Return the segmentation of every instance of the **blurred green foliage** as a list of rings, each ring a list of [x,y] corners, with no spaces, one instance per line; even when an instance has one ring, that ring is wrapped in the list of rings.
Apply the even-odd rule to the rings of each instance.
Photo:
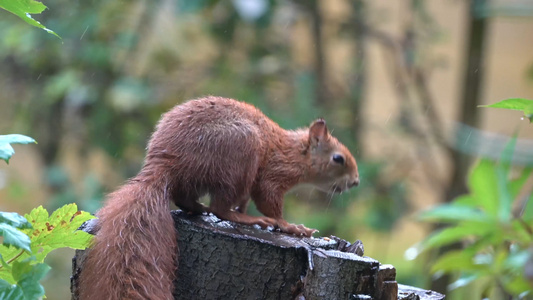
[[[468,182],[469,194],[460,196],[451,203],[438,206],[423,213],[419,217],[422,221],[447,224],[445,228],[435,232],[417,246],[406,251],[410,257],[424,251],[458,243],[462,245],[459,249],[453,248],[443,253],[431,267],[432,272],[459,274],[458,279],[449,285],[450,289],[466,286],[475,282],[483,286],[476,298],[503,298],[506,292],[516,298],[529,297],[533,287],[533,205],[530,200],[533,193],[526,183],[531,176],[533,170],[530,166],[523,169],[515,179],[511,178],[511,167],[512,155],[516,141],[516,137],[509,144],[498,163],[485,159],[481,160],[471,171]]]

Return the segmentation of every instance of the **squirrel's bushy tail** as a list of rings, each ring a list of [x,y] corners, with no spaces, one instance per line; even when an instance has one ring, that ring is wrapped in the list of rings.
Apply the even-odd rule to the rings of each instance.
[[[110,194],[105,205],[97,214],[98,218],[98,230],[82,271],[80,281],[80,299],[104,299],[108,300],[129,299],[172,299],[173,282],[176,266],[177,245],[176,234],[172,217],[169,211],[169,197],[166,184],[161,176],[160,182],[149,182],[138,177],[131,180],[116,191]]]

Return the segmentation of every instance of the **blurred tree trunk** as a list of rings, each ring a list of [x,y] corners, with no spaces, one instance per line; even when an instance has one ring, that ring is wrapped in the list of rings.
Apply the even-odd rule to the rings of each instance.
[[[42,150],[41,152],[44,164],[48,167],[54,164],[56,161],[60,146],[61,140],[64,134],[63,126],[64,124],[64,98],[53,100],[52,104],[43,107],[38,105],[41,109],[34,111],[36,117],[32,122],[39,139],[38,141]]]
[[[366,48],[367,40],[365,29],[363,24],[367,24],[365,16],[365,4],[363,0],[354,0],[352,4],[354,12],[354,40],[355,44],[354,55],[354,72],[351,84],[351,92],[349,105],[352,115],[350,124],[350,128],[356,143],[359,144],[361,140],[362,124],[362,109],[365,95],[367,74],[365,64],[367,57],[367,52]],[[364,155],[360,152],[362,149],[358,147],[359,155]]]
[[[481,92],[480,87],[482,82],[484,71],[485,39],[487,27],[487,19],[480,13],[488,4],[488,0],[474,0],[470,2],[468,17],[467,52],[465,60],[466,68],[464,73],[459,122],[475,128],[479,122],[478,106]],[[445,202],[449,202],[458,196],[467,192],[467,188],[465,182],[471,162],[471,158],[466,154],[459,152],[455,146],[452,154],[453,172],[450,185],[445,196]],[[440,292],[445,292],[450,280],[450,276],[442,276],[432,282],[431,288]],[[450,249],[440,249],[439,252],[442,252]]]
[[[315,85],[315,102],[317,106],[323,109],[324,108],[328,98],[326,64],[325,58],[323,36],[322,37],[323,20],[318,0],[311,0],[309,3],[309,9],[311,17],[312,27],[312,32],[314,55],[315,60],[314,63]]]

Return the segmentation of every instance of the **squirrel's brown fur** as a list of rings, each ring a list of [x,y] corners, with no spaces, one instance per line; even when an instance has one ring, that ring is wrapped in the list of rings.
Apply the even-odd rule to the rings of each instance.
[[[107,197],[106,205],[97,213],[99,220],[98,231],[81,275],[80,299],[172,299],[173,282],[176,267],[177,243],[173,221],[169,212],[169,200],[182,209],[194,213],[210,212],[223,219],[249,225],[256,224],[264,228],[270,226],[291,234],[311,236],[315,230],[286,222],[282,216],[283,196],[286,191],[298,183],[310,183],[327,192],[342,192],[359,183],[356,162],[350,152],[329,133],[323,120],[317,120],[307,129],[288,131],[281,128],[252,105],[230,99],[212,96],[190,101],[175,107],[163,116],[150,140],[144,165],[140,173]],[[264,217],[253,217],[245,214],[250,196]],[[208,208],[197,202],[198,198],[208,193],[212,199]]]

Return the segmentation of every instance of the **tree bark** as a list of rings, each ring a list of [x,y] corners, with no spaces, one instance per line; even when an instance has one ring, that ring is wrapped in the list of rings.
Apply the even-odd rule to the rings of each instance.
[[[431,292],[435,297],[406,298],[414,293],[405,292],[399,297],[401,290],[395,280],[396,272],[393,266],[381,264],[372,258],[356,255],[363,252],[361,241],[352,244],[337,238],[302,238],[222,221],[213,216],[190,216],[180,211],[172,212],[178,233],[179,257],[179,264],[174,294],[175,299],[327,299],[371,299],[380,300],[413,299],[444,299],[443,295]],[[77,299],[77,286],[79,277],[87,251],[78,250],[73,261],[73,275],[71,279],[72,299]]]

